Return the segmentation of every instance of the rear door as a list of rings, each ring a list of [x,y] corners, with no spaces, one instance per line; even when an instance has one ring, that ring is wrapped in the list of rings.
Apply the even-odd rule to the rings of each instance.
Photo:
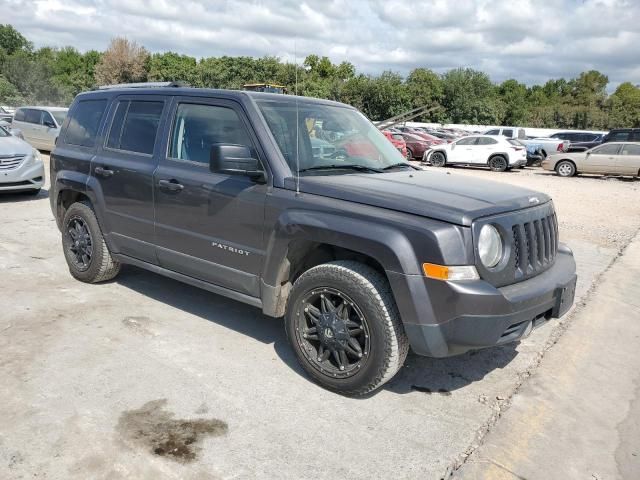
[[[21,109],[22,115],[19,116],[23,119],[15,123],[16,126],[21,129],[24,137],[26,141],[36,148],[43,148],[39,141],[39,131],[41,116],[41,111],[36,109],[28,108],[24,109]]]
[[[177,97],[172,108],[168,143],[154,177],[157,256],[162,267],[257,298],[260,293],[259,277],[264,257],[263,227],[267,185],[254,182],[249,177],[210,172],[209,165],[211,146],[217,144],[247,145],[261,158],[258,142],[247,118],[239,104],[230,100],[193,97]]]
[[[169,102],[169,97],[157,95],[123,95],[116,98],[111,105],[106,137],[103,145],[92,164],[92,175],[100,185],[104,207],[103,218],[105,234],[109,239],[115,251],[151,263],[157,263],[155,254],[154,239],[153,174],[157,166],[160,155],[160,141],[158,132],[162,127],[163,113]]]
[[[640,144],[624,144],[618,157],[617,164],[617,169],[619,174],[624,175],[640,176]]]

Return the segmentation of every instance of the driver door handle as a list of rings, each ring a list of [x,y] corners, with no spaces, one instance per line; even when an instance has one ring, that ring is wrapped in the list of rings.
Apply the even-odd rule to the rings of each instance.
[[[160,188],[162,188],[170,191],[177,192],[181,191],[184,189],[184,185],[180,184],[177,180],[173,179],[169,180],[159,180],[158,184]]]
[[[95,174],[99,175],[106,178],[111,177],[114,173],[114,171],[109,169],[108,167],[101,167],[99,166],[94,169]]]

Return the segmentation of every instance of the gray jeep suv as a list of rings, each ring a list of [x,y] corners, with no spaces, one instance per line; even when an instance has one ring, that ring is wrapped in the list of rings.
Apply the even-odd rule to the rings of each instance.
[[[361,113],[347,105],[323,100],[266,93],[143,86],[135,88],[108,88],[80,94],[73,103],[51,157],[51,207],[62,234],[63,251],[72,275],[83,282],[101,282],[115,277],[122,264],[134,265],[258,307],[265,315],[283,318],[290,343],[303,369],[323,387],[348,395],[365,395],[391,379],[403,363],[410,346],[419,355],[444,357],[517,340],[549,319],[562,316],[572,304],[576,279],[573,252],[558,241],[558,227],[553,204],[549,196],[522,188],[414,168]],[[319,153],[319,144],[333,146]]]

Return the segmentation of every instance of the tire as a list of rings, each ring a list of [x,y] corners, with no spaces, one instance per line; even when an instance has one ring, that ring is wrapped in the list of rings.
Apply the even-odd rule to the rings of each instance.
[[[364,264],[353,261],[335,261],[311,268],[300,276],[294,284],[289,298],[285,320],[285,326],[288,339],[300,364],[313,381],[327,389],[348,396],[361,396],[371,393],[392,378],[403,364],[409,349],[409,344],[388,282],[382,275]],[[356,353],[351,346],[354,339],[360,345]],[[334,310],[323,308],[326,298]],[[348,305],[345,310],[340,310],[344,305]]]
[[[407,148],[407,154],[406,156],[407,160],[413,160],[414,156],[412,151],[408,146]]]
[[[96,283],[111,280],[120,272],[120,263],[114,260],[106,244],[94,212],[90,204],[83,202],[73,203],[67,210],[62,223],[62,241],[64,254],[71,274],[74,278],[87,283]]]
[[[555,169],[558,176],[563,177],[571,177],[576,174],[576,170],[575,166],[572,162],[564,160],[565,161],[561,161],[557,164]]]
[[[446,164],[446,159],[445,155],[441,152],[435,152],[431,155],[430,160],[430,164],[435,167],[444,167]]]
[[[508,168],[508,161],[504,156],[500,155],[496,155],[490,158],[488,163],[491,170],[495,172],[505,172]]]

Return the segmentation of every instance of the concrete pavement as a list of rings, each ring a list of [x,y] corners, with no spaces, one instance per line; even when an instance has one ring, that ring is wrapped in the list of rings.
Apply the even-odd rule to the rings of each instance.
[[[454,478],[470,480],[512,480],[621,479],[636,480],[640,478],[640,234],[603,276],[585,307],[576,311],[568,329],[546,356],[534,374],[515,395],[510,406],[485,438],[482,444],[455,474]]]

